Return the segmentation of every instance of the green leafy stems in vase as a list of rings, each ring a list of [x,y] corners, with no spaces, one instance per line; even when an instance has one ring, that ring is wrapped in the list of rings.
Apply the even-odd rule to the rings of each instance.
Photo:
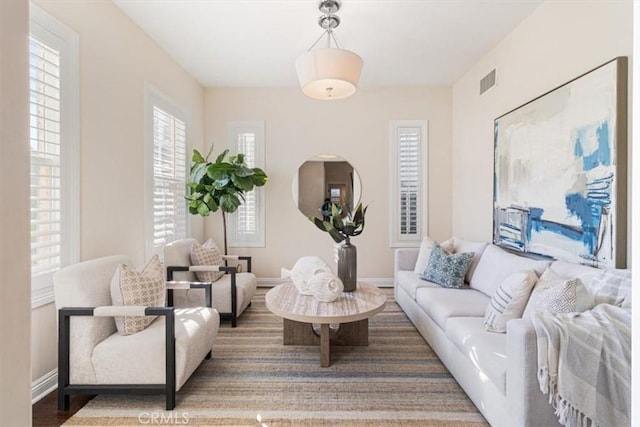
[[[338,249],[338,277],[342,280],[345,292],[352,292],[356,290],[357,278],[357,254],[356,247],[350,243],[350,238],[357,236],[364,230],[365,222],[365,216],[368,206],[363,208],[362,203],[359,203],[355,212],[347,212],[344,219],[341,211],[336,204],[332,204],[329,221],[325,221],[313,216],[308,217],[319,229],[328,233],[336,243],[342,243]]]

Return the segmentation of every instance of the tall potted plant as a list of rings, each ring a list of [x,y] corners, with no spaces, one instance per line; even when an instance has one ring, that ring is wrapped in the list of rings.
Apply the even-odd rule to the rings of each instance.
[[[209,216],[211,212],[222,211],[224,235],[224,253],[227,254],[227,237],[226,214],[235,212],[245,198],[245,194],[257,187],[264,186],[268,178],[265,172],[258,167],[250,168],[245,164],[245,155],[241,153],[230,156],[227,161],[224,160],[230,150],[225,150],[216,158],[215,162],[209,162],[209,157],[212,153],[213,145],[204,158],[197,150],[193,149],[192,164],[188,184],[188,193],[186,197],[188,201],[188,208],[190,213],[200,215],[204,217]]]
[[[368,207],[363,207],[360,202],[354,212],[347,212],[344,220],[340,209],[333,203],[331,207],[331,215],[328,222],[313,216],[308,217],[320,230],[328,232],[335,242],[341,244],[338,248],[338,276],[342,281],[344,285],[344,291],[351,292],[356,290],[357,276],[357,248],[350,243],[350,238],[357,236],[364,230],[365,222],[365,215]]]

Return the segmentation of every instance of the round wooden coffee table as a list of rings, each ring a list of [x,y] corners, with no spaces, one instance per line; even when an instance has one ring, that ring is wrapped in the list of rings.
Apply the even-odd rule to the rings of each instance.
[[[300,294],[293,283],[286,283],[278,285],[267,292],[265,297],[266,307],[273,313],[283,318],[283,345],[320,345],[321,351],[320,366],[325,367],[330,366],[330,345],[355,346],[368,346],[368,319],[383,310],[386,302],[386,295],[375,286],[367,283],[358,282],[356,292],[344,292],[334,301],[330,303],[318,301],[315,297]],[[320,324],[320,329],[319,337],[314,330],[313,324]],[[331,331],[329,325],[340,324],[337,330]]]

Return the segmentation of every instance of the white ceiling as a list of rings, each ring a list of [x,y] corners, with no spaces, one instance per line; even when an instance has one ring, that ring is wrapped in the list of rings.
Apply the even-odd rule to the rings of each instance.
[[[316,0],[114,0],[115,4],[153,39],[187,71],[207,87],[283,87],[298,86],[294,65],[296,57],[307,50],[323,32],[316,23],[320,14]],[[470,67],[500,41],[543,1],[541,0],[344,0],[338,15],[343,23],[334,32],[342,47],[358,53],[365,61],[359,86],[450,85],[457,81]]]

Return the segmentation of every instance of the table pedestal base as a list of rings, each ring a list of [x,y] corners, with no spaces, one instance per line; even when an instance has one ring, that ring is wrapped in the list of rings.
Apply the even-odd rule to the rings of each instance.
[[[313,331],[313,324],[290,320],[285,318],[283,321],[283,345],[320,345],[321,350],[320,367],[326,367],[330,366],[330,346],[368,346],[368,319],[364,319],[359,321],[340,324],[339,329],[333,333],[330,332],[330,325],[325,323],[320,325],[320,337]]]

